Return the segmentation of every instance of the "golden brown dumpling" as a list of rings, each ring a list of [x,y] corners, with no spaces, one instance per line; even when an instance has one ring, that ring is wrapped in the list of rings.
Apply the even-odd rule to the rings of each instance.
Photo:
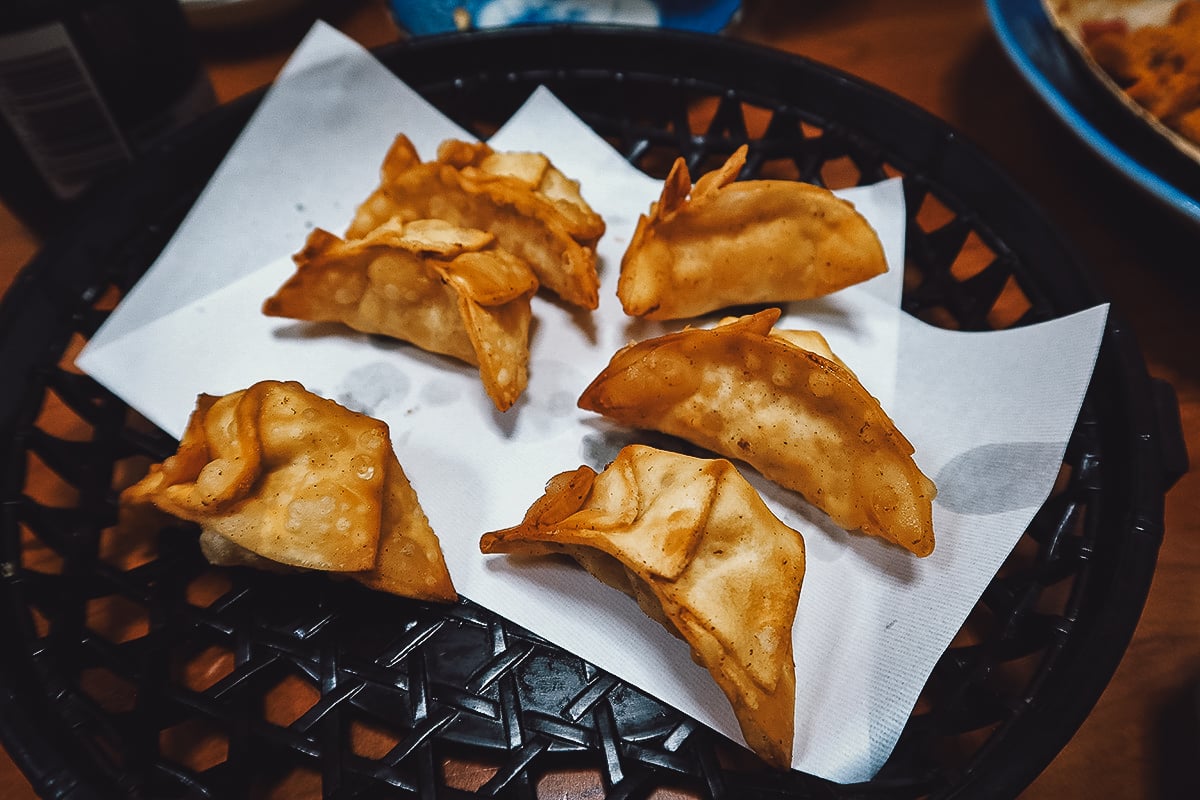
[[[580,194],[578,183],[565,177],[544,155],[537,153],[497,153],[486,144],[449,140],[442,143],[436,160],[423,163],[407,136],[398,135],[383,162],[381,184],[359,208],[345,236],[359,239],[394,216],[406,221],[421,219],[442,219],[460,227],[490,231],[502,247],[529,263],[542,285],[570,304],[589,309],[598,307],[598,280],[595,246],[606,228],[602,218],[589,207]]]
[[[286,567],[342,573],[369,586],[408,597],[448,602],[457,599],[438,541],[392,449],[386,424],[309,393],[297,382],[264,381],[222,397],[200,395],[175,455],[151,467],[147,476],[121,493],[123,506],[151,505],[170,515],[200,524],[205,554],[216,563],[258,565],[261,560]]]
[[[922,557],[935,548],[931,506],[937,489],[912,460],[914,449],[877,402],[846,367],[771,331],[780,310],[772,308],[710,329],[690,328],[621,348],[582,394],[578,404],[625,425],[672,434],[730,458],[742,459],[774,482],[798,492],[847,530],[860,530],[899,545]]]
[[[359,331],[406,340],[428,351],[445,354],[479,367],[483,385],[499,411],[509,409],[527,385],[532,297],[539,284],[526,263],[496,245],[494,236],[482,231],[459,228],[441,220],[420,220],[405,224],[393,218],[368,232],[362,239],[344,241],[322,229],[312,231],[304,249],[294,257],[298,271],[263,305],[264,314],[310,321],[339,321]]]
[[[658,320],[692,317],[732,305],[785,302],[822,296],[886,272],[886,260],[877,233],[853,205],[821,187],[789,180],[734,180],[745,162],[747,147],[741,146],[720,169],[702,176],[693,187],[685,161],[679,158],[665,181],[660,198],[640,220],[622,261],[617,293],[626,314]]]
[[[731,463],[723,459],[700,459],[639,445],[625,447],[605,470],[598,474],[587,466],[555,476],[518,526],[485,534],[480,541],[483,553],[543,554],[564,553],[576,559],[597,578],[636,598],[643,611],[690,644],[695,661],[709,670],[730,701],[748,745],[772,766],[790,767],[794,722],[795,678],[791,633],[805,567],[805,551],[801,535],[778,520]]]

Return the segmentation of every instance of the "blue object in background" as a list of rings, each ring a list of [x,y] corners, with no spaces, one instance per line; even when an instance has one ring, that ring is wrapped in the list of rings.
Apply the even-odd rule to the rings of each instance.
[[[1076,101],[1080,95],[1090,90],[1075,77],[1061,36],[1051,23],[1040,0],[986,0],[986,5],[993,28],[1001,45],[1017,69],[1051,110],[1090,148],[1138,187],[1190,220],[1200,223],[1200,197],[1191,196],[1172,183],[1169,176],[1157,174],[1140,161],[1137,153],[1127,152],[1110,136],[1101,119],[1091,117],[1083,111]]]
[[[622,24],[715,33],[723,30],[733,21],[740,7],[738,0],[390,0],[391,12],[397,24],[413,36],[445,33],[467,28],[481,29],[527,24],[571,23],[576,24]]]

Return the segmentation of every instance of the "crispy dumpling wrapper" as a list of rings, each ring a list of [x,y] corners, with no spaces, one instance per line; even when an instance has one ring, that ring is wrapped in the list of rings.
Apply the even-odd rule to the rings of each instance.
[[[122,507],[152,506],[165,513],[201,525],[201,548],[213,563],[294,568],[342,573],[373,588],[423,600],[452,601],[457,597],[436,537],[392,449],[386,424],[309,393],[297,382],[264,381],[222,397],[201,394],[175,454],[151,468],[146,477],[121,493]]]
[[[529,263],[541,284],[569,304],[588,309],[597,308],[599,283],[595,247],[605,228],[604,220],[585,203],[577,182],[567,178],[541,153],[497,153],[485,144],[448,140],[441,144],[436,161],[422,162],[410,140],[402,134],[397,137],[382,163],[380,185],[357,210],[345,237],[361,238],[394,216],[404,220],[441,219],[460,227],[486,230],[494,234],[500,246]]]
[[[621,264],[617,293],[626,314],[657,320],[687,318],[734,305],[787,302],[823,296],[888,271],[879,235],[853,205],[821,187],[791,180],[735,180],[746,159],[747,146],[740,147],[722,167],[701,177],[693,187],[685,160],[678,159],[664,183],[662,193],[646,215],[642,215]]]
[[[846,364],[833,352],[828,342],[820,332],[813,330],[779,329],[772,328],[768,335],[820,356],[836,364],[850,374],[855,375]],[[741,317],[725,317],[718,322],[717,326],[737,323]]]
[[[303,250],[294,257],[297,270],[263,306],[264,314],[310,321],[344,323],[355,330],[402,339],[429,351],[444,354],[478,367],[485,389],[499,411],[509,409],[527,386],[532,297],[538,286],[536,277],[525,262],[498,246],[490,233],[460,228],[440,220],[420,220],[405,224],[394,218],[369,231],[363,238],[345,241],[322,229],[313,230]]]
[[[801,535],[778,520],[732,464],[724,459],[701,459],[639,445],[629,445],[599,474],[587,466],[555,476],[518,526],[485,534],[480,544],[482,552],[533,555],[560,553],[573,557],[599,579],[636,598],[647,614],[687,642],[697,663],[709,670],[730,701],[748,745],[770,764],[782,768],[790,767],[794,723],[795,677],[792,644],[792,629],[805,568],[805,551]]]
[[[690,328],[623,347],[581,395],[578,405],[625,425],[672,434],[725,456],[745,461],[771,480],[804,496],[846,530],[857,530],[893,542],[921,557],[930,554],[935,546],[931,506],[937,490],[912,459],[914,449],[879,404],[850,371],[836,361],[798,345],[792,336],[771,332],[780,310],[768,309],[710,329]]]

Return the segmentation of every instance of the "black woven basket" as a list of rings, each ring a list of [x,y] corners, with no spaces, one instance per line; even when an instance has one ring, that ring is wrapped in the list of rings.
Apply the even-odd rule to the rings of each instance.
[[[1114,671],[1142,609],[1161,540],[1164,491],[1187,466],[1171,388],[1149,378],[1132,337],[1114,311],[1057,487],[937,665],[893,754],[874,781],[848,787],[798,773],[774,773],[687,717],[473,604],[433,608],[316,577],[282,577],[207,566],[188,527],[163,531],[155,542],[128,542],[114,526],[117,490],[176,445],[71,365],[71,357],[157,256],[254,109],[256,96],[210,115],[107,189],[23,271],[0,308],[0,439],[4,448],[0,594],[0,734],[36,789],[47,797],[534,797],[570,786],[590,796],[643,797],[668,790],[704,798],[1014,796],[1051,760],[1083,720]],[[942,123],[891,95],[804,59],[716,38],[635,30],[560,27],[452,36],[394,46],[377,53],[396,73],[466,128],[486,136],[543,83],[634,164],[659,177],[679,154],[699,173],[749,141],[748,173],[840,186],[902,176],[909,212],[904,309],[940,325],[978,331],[1050,319],[1103,301],[1055,231],[998,169]]]

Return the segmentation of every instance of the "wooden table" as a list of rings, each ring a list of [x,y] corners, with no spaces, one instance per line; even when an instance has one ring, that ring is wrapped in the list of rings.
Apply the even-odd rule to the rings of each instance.
[[[1200,454],[1200,329],[1193,310],[1200,299],[1200,227],[1180,222],[1130,187],[1063,128],[1023,82],[997,44],[981,0],[856,0],[837,2],[746,2],[742,21],[731,35],[804,55],[862,77],[920,105],[950,123],[1006,169],[1031,194],[1094,269],[1097,281],[1131,322],[1152,374],[1170,382],[1178,393],[1189,452]],[[1167,496],[1166,533],[1153,586],[1140,625],[1116,675],[1077,735],[1025,793],[1025,798],[1200,797],[1200,605],[1200,475],[1185,475]],[[203,56],[219,100],[224,102],[270,82],[317,12],[369,48],[401,38],[379,0],[305,8],[264,35],[201,38]],[[0,205],[0,288],[7,286],[40,245],[36,238]],[[7,757],[0,759],[0,796],[14,800],[35,797],[28,783]]]

